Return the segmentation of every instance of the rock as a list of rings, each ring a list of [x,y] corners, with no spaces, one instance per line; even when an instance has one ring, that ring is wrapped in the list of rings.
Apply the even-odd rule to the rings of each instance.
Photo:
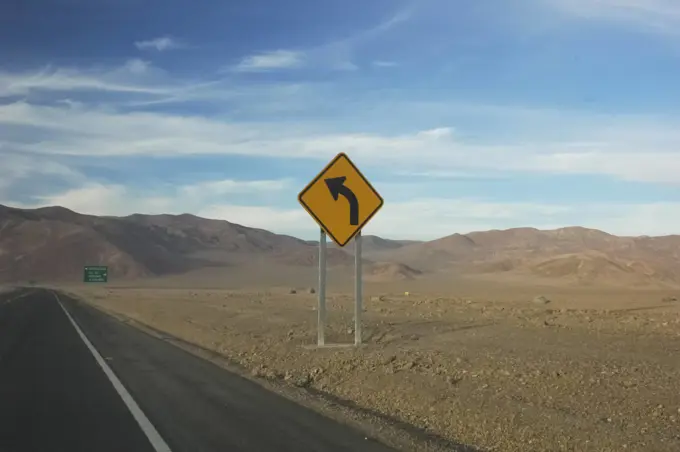
[[[316,293],[316,289],[314,288],[309,288],[308,291],[309,294],[314,294]]]
[[[371,302],[385,301],[385,296],[381,295],[379,296],[372,296],[370,299]]]
[[[394,355],[389,355],[391,356],[387,356],[382,362],[383,365],[386,365],[391,363],[395,361],[396,360],[396,356]]]
[[[457,385],[462,379],[461,377],[455,376],[448,376],[446,379],[447,383],[451,384],[452,385]]]
[[[541,295],[534,298],[532,301],[535,304],[545,305],[551,302],[551,300],[550,300],[544,296]]]
[[[298,387],[306,387],[310,385],[312,381],[312,380],[309,375],[307,375],[297,379],[294,381],[294,385]]]
[[[266,370],[264,366],[261,365],[256,367],[251,370],[251,375],[255,377],[265,377],[266,375]]]
[[[281,374],[275,371],[270,369],[266,369],[264,373],[264,377],[268,379],[273,380],[281,378]]]
[[[289,294],[296,294],[297,292],[297,290],[295,289],[290,289],[289,292]]]

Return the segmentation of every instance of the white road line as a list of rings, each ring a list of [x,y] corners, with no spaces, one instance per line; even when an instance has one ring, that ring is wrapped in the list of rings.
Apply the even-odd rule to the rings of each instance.
[[[61,308],[93,356],[113,385],[127,407],[149,440],[156,452],[172,452],[169,447],[129,393],[99,353],[85,335],[72,317],[62,304],[57,294],[52,292]]]

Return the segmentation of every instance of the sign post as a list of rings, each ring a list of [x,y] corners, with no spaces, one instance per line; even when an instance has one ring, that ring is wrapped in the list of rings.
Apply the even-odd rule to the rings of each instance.
[[[303,207],[317,223],[321,229],[319,248],[318,333],[318,346],[325,346],[326,294],[326,237],[328,236],[340,247],[345,247],[354,237],[356,246],[355,256],[355,345],[360,345],[362,341],[361,318],[363,305],[361,230],[383,206],[384,200],[345,153],[340,153],[299,193],[298,200]]]
[[[108,282],[108,266],[85,266],[84,269],[83,281],[86,283],[104,283]]]
[[[319,258],[319,276],[318,299],[318,322],[317,329],[318,337],[317,342],[320,347],[325,345],[325,333],[326,311],[326,272],[327,268],[326,261],[326,257],[327,243],[325,230],[321,229],[320,233]]]
[[[355,345],[357,346],[362,343],[362,331],[361,316],[363,308],[362,283],[362,240],[361,231],[355,237],[355,329]]]

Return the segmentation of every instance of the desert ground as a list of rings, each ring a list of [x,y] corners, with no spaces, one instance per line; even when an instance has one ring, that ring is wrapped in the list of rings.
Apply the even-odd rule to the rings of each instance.
[[[364,346],[316,349],[316,294],[310,293],[317,275],[313,268],[296,271],[283,268],[269,273],[205,273],[105,285],[60,285],[64,289],[101,309],[189,349],[329,414],[355,424],[403,450],[441,450],[458,443],[475,447],[469,450],[509,451],[680,451],[680,297],[680,291],[668,289],[641,289],[538,284],[513,280],[432,277],[408,281],[365,282]],[[353,286],[349,271],[329,273],[327,343],[348,344],[353,342]]]

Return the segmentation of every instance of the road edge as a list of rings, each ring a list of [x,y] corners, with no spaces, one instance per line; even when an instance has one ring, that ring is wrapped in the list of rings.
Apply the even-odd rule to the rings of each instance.
[[[127,408],[156,452],[172,452],[170,448],[161,436],[148,418],[128,391],[94,346],[62,303],[56,291],[50,291],[73,327],[102,370],[113,386]]]
[[[72,292],[62,291],[63,294],[125,324],[129,325],[151,336],[169,343],[190,353],[251,381],[269,391],[277,393],[295,403],[302,405],[336,421],[352,427],[371,436],[389,446],[404,451],[440,452],[444,451],[457,452],[481,452],[484,450],[477,447],[457,442],[433,433],[389,415],[359,406],[354,401],[343,399],[318,389],[293,387],[278,380],[253,377],[248,369],[228,357],[217,352],[178,337],[121,313],[99,306]]]

